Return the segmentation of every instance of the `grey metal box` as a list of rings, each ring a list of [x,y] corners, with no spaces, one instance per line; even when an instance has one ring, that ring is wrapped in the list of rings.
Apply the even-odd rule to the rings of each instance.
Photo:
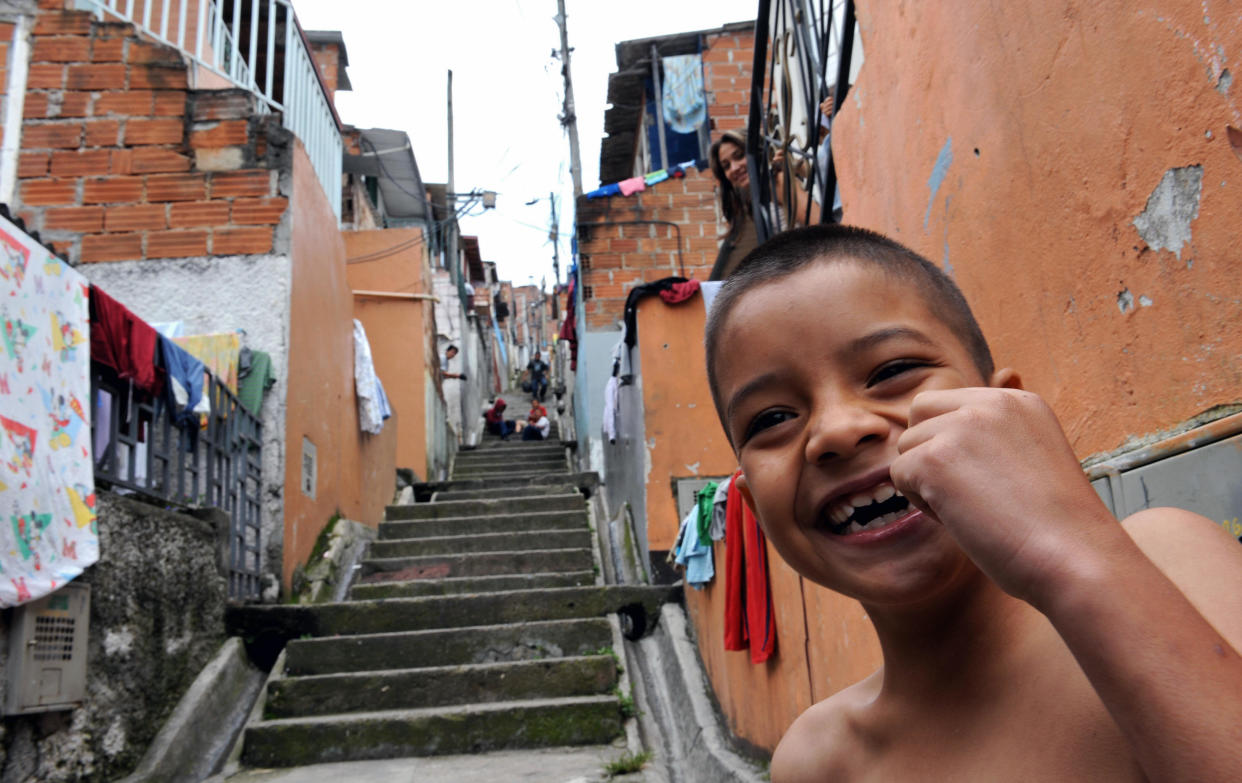
[[[5,714],[9,715],[70,709],[80,705],[85,697],[86,666],[90,597],[90,584],[71,582],[50,595],[15,608],[10,630]]]

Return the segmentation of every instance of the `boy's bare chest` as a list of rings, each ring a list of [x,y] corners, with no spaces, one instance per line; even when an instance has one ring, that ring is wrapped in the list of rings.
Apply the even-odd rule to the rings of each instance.
[[[841,780],[898,782],[903,781],[1057,781],[1076,780],[1141,782],[1145,780],[1116,726],[1095,699],[1059,698],[1055,693],[1041,694],[1019,687],[1013,694],[999,694],[993,703],[958,713],[950,704],[911,717],[901,726],[890,726],[877,733],[867,732],[851,750],[839,749],[846,763],[832,765],[848,772]]]

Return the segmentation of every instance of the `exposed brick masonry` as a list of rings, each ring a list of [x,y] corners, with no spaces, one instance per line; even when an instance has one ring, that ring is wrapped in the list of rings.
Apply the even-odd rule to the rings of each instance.
[[[278,178],[289,136],[275,116],[259,114],[254,97],[242,90],[189,91],[186,65],[177,50],[140,39],[132,25],[97,21],[88,12],[60,11],[46,1],[35,25],[18,170],[17,213],[73,263],[273,252],[276,227],[287,209],[287,200],[280,196]]]

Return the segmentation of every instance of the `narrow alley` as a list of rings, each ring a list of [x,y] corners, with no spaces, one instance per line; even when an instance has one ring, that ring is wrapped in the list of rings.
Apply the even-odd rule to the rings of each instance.
[[[241,761],[249,767],[293,767],[331,762],[571,746],[594,746],[573,754],[572,764],[591,759],[599,775],[607,763],[642,749],[626,747],[625,721],[634,717],[634,704],[620,660],[621,626],[611,614],[620,610],[639,618],[657,616],[661,602],[675,595],[667,587],[604,586],[595,542],[579,477],[570,473],[563,443],[507,441],[488,435],[477,449],[460,452],[451,480],[413,485],[407,495],[424,501],[390,506],[358,569],[347,602],[304,607],[237,608],[233,618],[237,627],[258,636],[281,627],[289,639],[267,682],[260,720],[245,728]]]

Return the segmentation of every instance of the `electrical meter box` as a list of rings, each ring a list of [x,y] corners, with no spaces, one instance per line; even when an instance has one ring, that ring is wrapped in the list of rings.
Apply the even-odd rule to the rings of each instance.
[[[15,608],[9,638],[5,715],[12,715],[72,709],[84,701],[90,598],[90,584],[71,582],[50,595]]]

